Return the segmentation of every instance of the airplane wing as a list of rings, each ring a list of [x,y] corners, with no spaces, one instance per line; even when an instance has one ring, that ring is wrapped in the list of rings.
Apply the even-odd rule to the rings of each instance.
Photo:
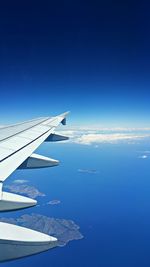
[[[0,128],[0,211],[10,211],[31,207],[37,204],[36,200],[12,193],[2,191],[3,183],[10,174],[18,168],[28,168],[45,167],[58,165],[58,161],[39,155],[33,153],[43,141],[59,141],[69,139],[66,137],[55,134],[55,128],[61,123],[65,125],[68,112],[67,112],[54,117],[40,118],[17,124],[3,127]],[[57,238],[26,228],[15,225],[0,222],[0,249],[2,253],[0,253],[0,262],[14,259],[35,254],[57,246]]]
[[[44,157],[32,153],[39,147],[42,142],[47,141],[58,141],[67,139],[69,138],[64,137],[54,134],[55,128],[60,124],[58,123],[66,124],[66,118],[68,111],[55,117],[48,117],[40,118],[33,120],[0,128],[0,183],[2,184],[5,179],[21,165],[23,167],[24,163],[32,168],[33,167],[38,167],[38,163],[43,167],[57,165],[57,161]]]

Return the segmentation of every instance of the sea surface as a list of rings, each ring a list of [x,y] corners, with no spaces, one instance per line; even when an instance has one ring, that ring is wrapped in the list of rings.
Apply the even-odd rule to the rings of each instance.
[[[56,248],[40,254],[22,259],[1,264],[1,266],[10,267],[48,266],[51,267],[109,267],[145,267],[150,266],[150,156],[149,152],[150,144],[145,142],[141,142],[130,144],[102,144],[98,146],[90,145],[83,145],[66,143],[60,144],[45,144],[40,147],[37,152],[56,159],[60,159],[60,166],[52,168],[36,170],[16,171],[8,180],[9,183],[16,179],[25,179],[29,180],[29,184],[35,186],[47,196],[37,198],[39,206],[17,212],[1,213],[1,217],[18,217],[24,214],[36,213],[56,218],[72,219],[80,228],[80,232],[84,235],[84,239],[71,241],[66,246]],[[49,201],[55,199],[60,200],[59,205],[44,205]]]

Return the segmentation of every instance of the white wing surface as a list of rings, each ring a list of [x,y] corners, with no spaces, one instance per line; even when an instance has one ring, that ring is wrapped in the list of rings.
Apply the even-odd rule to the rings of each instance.
[[[28,159],[39,146],[43,142],[47,139],[48,140],[51,135],[53,135],[52,142],[55,136],[54,132],[59,123],[65,124],[66,120],[66,115],[69,113],[67,112],[54,117],[48,117],[40,118],[33,120],[0,128],[0,182],[2,182],[14,171],[23,163]],[[61,140],[65,140],[65,136],[64,139]]]

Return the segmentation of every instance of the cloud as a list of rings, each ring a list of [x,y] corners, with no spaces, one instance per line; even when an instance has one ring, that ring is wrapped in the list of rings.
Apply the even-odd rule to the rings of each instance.
[[[140,139],[145,137],[145,135],[126,134],[119,133],[109,134],[105,134],[98,133],[94,134],[84,134],[79,137],[78,137],[73,141],[76,143],[88,145],[102,143],[116,143],[120,141],[127,141]]]
[[[61,132],[59,133],[67,136],[71,138],[70,139],[63,142],[68,142],[80,144],[85,145],[90,145],[95,144],[93,145],[97,148],[99,144],[104,143],[108,143],[112,144],[121,142],[125,142],[134,144],[136,140],[136,142],[144,139],[150,137],[150,133],[147,131],[150,129],[145,129],[125,128],[96,128],[98,129],[91,127],[75,127]]]
[[[21,184],[29,182],[28,180],[18,179],[17,179],[12,182],[16,184]]]
[[[146,155],[141,155],[143,156],[139,156],[139,158],[144,159],[148,158],[148,156]]]

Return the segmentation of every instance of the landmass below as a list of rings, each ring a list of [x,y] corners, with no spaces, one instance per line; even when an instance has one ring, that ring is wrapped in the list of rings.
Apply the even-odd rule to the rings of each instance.
[[[61,203],[61,201],[56,199],[52,200],[50,200],[50,201],[46,203],[49,205],[57,205]]]
[[[16,193],[23,194],[35,199],[36,198],[40,196],[41,197],[45,196],[45,194],[41,192],[36,188],[34,186],[26,185],[28,184],[14,183],[16,184],[12,184],[4,185],[4,188],[7,189],[11,192]]]
[[[70,220],[54,218],[47,217],[40,214],[36,214],[32,213],[33,214],[25,214],[20,217],[16,218],[6,218],[4,217],[0,218],[0,221],[3,222],[11,223],[17,225],[18,225],[32,229],[55,237],[58,239],[58,246],[65,246],[69,241],[82,239],[83,237],[79,230],[81,228],[77,225],[76,225],[74,221]]]

